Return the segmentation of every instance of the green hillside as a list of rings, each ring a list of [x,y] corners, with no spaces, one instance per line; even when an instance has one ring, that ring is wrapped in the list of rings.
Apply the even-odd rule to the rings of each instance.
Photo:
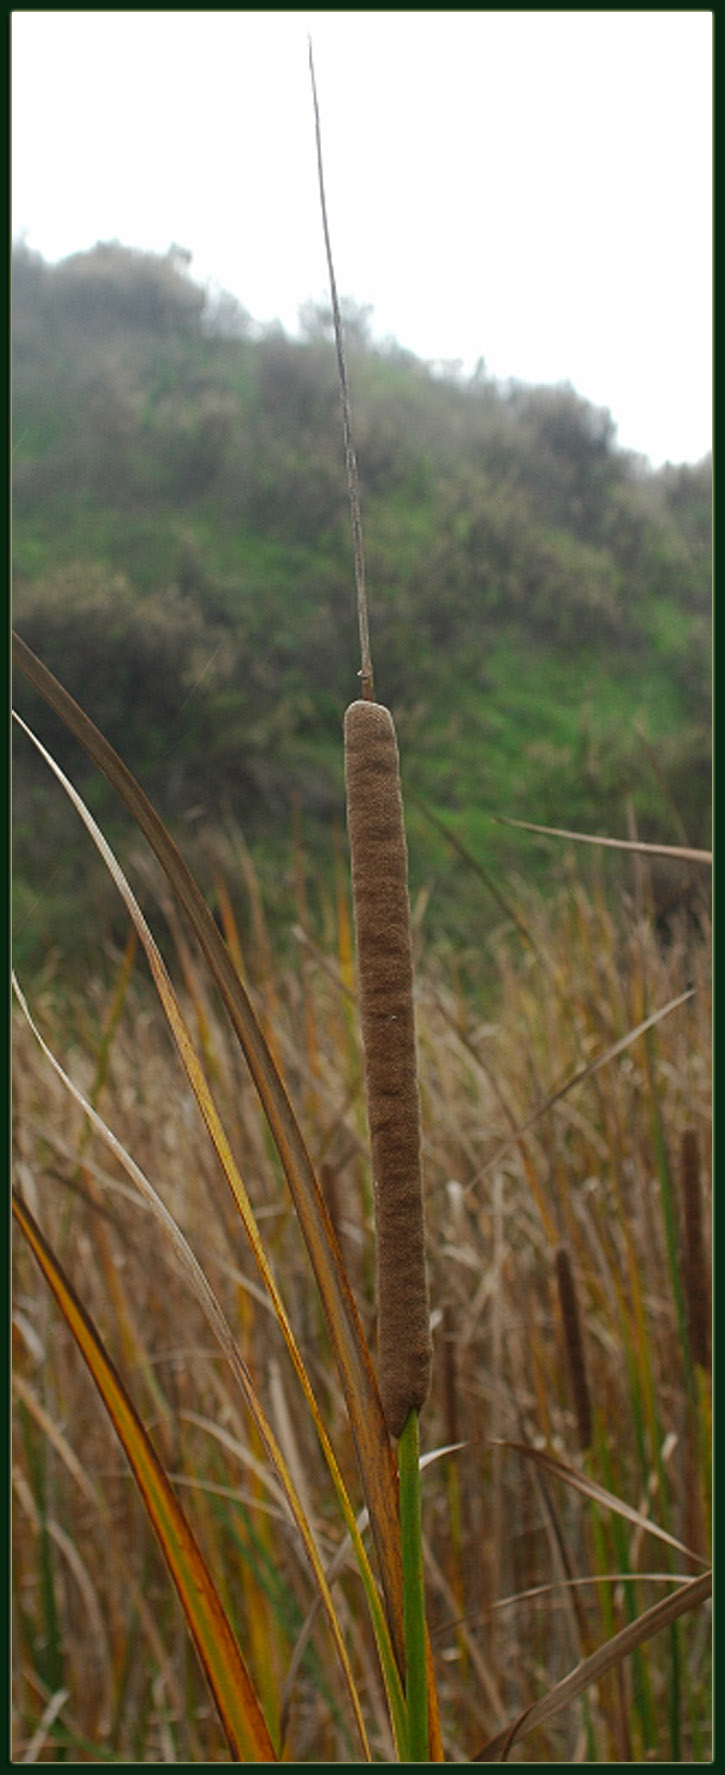
[[[14,624],[114,743],[174,830],[219,862],[222,833],[241,829],[273,902],[292,904],[292,833],[299,825],[322,873],[333,868],[333,830],[343,824],[341,715],[356,691],[358,662],[351,545],[334,349],[326,316],[310,309],[303,343],[257,328],[230,297],[209,305],[180,253],[157,258],[110,244],[51,268],[22,247],[14,252]],[[485,889],[425,816],[424,806],[447,824],[496,880],[557,869],[561,856],[548,841],[525,839],[490,819],[497,814],[625,836],[629,795],[643,838],[709,843],[710,776],[711,462],[653,471],[617,446],[611,417],[572,391],[442,377],[398,347],[372,348],[362,311],[346,316],[350,379],[361,482],[376,692],[396,713],[408,805],[413,893],[430,888],[429,931],[473,943]],[[79,863],[68,855],[70,816],[21,735],[15,759],[17,926],[23,955],[79,919]],[[75,747],[20,681],[16,702],[114,832],[116,811]]]

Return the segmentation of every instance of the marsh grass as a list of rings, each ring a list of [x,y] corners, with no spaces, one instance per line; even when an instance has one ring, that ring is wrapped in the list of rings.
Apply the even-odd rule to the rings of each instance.
[[[520,918],[536,947],[505,921],[482,944],[486,1016],[417,935],[416,1005],[434,1353],[433,1389],[420,1422],[423,1454],[449,1449],[422,1469],[425,1587],[443,1747],[448,1760],[500,1754],[512,1722],[535,1702],[542,1722],[510,1748],[518,1760],[700,1760],[709,1757],[709,1612],[700,1605],[671,1622],[548,1719],[543,1704],[569,1672],[702,1570],[709,1541],[709,1370],[684,1346],[672,1264],[691,1274],[692,1212],[663,1198],[663,1150],[673,1175],[698,1134],[698,1262],[709,1265],[709,959],[706,927],[677,926],[665,948],[635,896],[612,911],[596,878],[571,855],[558,896],[548,904],[516,888]],[[204,1554],[250,1672],[277,1754],[302,1760],[355,1760],[360,1744],[309,1565],[262,1442],[198,1304],[122,1170],[49,1066],[19,1013],[14,1031],[15,1183],[73,1281],[145,1420]],[[229,1754],[148,1521],[110,1426],[23,1240],[14,1252],[15,1419],[14,1668],[15,1756],[57,1759],[217,1761]],[[328,1572],[374,1759],[394,1759],[396,1742],[368,1605],[307,1402],[163,1018],[131,949],[77,994],[60,995],[52,970],[34,989],[32,1011],[47,1041],[159,1190],[203,1268],[236,1338],[299,1493]],[[300,1105],[312,1164],[323,1176],[362,1329],[375,1348],[374,1235],[347,903],[330,870],[318,885],[322,933],[300,932],[300,964],[275,972],[258,892],[256,943],[244,953],[238,875],[218,904],[293,1103]],[[168,960],[252,1203],[349,1496],[362,1508],[354,1437],[324,1313],[259,1099],[198,949],[180,937]],[[559,1246],[570,1252],[586,1344],[593,1441],[580,1453],[554,1259]],[[618,1047],[649,1010],[674,1002],[688,985],[694,993],[630,1046]],[[615,1055],[560,1095],[585,1064]]]
[[[59,1009],[52,967],[28,1007],[17,979],[14,1223],[14,1689],[15,1756],[21,1760],[223,1761],[702,1760],[708,1756],[709,1348],[706,1325],[707,931],[673,927],[665,949],[654,934],[645,862],[634,848],[634,898],[613,916],[595,871],[587,887],[573,860],[555,902],[504,892],[455,838],[461,861],[475,868],[504,921],[481,944],[489,1020],[423,946],[425,899],[411,924],[399,759],[392,715],[374,699],[358,484],[344,348],[325,204],[319,113],[310,45],[320,196],[337,350],[361,648],[361,695],[344,717],[353,920],[337,859],[334,894],[315,881],[325,912],[322,942],[308,931],[308,873],[298,818],[294,833],[297,966],[276,966],[256,870],[239,834],[236,870],[211,867],[217,918],[143,790],[85,714],[16,635],[14,659],[115,787],[156,859],[149,878],[168,936],[166,959],[121,865],[72,783],[16,715],[78,814],[129,914],[132,932],[104,988],[93,977]],[[234,908],[244,881],[254,944],[246,951]],[[135,965],[143,951],[158,1000]]]

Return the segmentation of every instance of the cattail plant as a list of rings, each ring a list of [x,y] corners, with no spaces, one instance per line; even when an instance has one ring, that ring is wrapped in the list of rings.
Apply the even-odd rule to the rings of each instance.
[[[158,814],[110,744],[18,636],[16,665],[108,779],[158,862],[165,914],[197,1037],[124,872],[75,788],[34,739],[104,860],[132,922],[133,938],[98,1033],[94,993],[67,1007],[98,1055],[88,1098],[58,1062],[16,988],[23,1019],[16,1067],[18,1282],[13,1328],[17,1359],[16,1710],[20,1761],[85,1759],[218,1762],[220,1728],[233,1760],[288,1760],[314,1741],[317,1762],[330,1747],[408,1762],[445,1759],[426,1624],[420,1501],[419,1416],[429,1391],[432,1358],[426,1266],[416,1012],[426,1101],[436,1103],[427,1148],[431,1209],[446,1187],[469,1204],[448,1235],[439,1222],[429,1255],[442,1315],[440,1387],[429,1405],[429,1557],[449,1761],[506,1761],[516,1740],[537,1731],[537,1760],[607,1760],[705,1760],[708,1683],[701,1623],[685,1655],[675,1624],[710,1598],[710,1572],[689,1579],[638,1556],[644,1535],[698,1564],[711,1499],[709,1303],[699,1148],[708,1048],[705,945],[687,956],[695,981],[682,993],[677,952],[661,953],[651,927],[619,928],[598,887],[591,898],[570,871],[560,905],[527,900],[525,922],[493,885],[510,930],[489,933],[496,1025],[447,987],[435,959],[414,985],[400,760],[391,712],[375,700],[366,609],[361,519],[343,344],[325,209],[317,102],[310,54],[322,205],[340,383],[362,662],[360,690],[343,721],[361,1027],[376,1220],[377,1380],[348,1273],[347,1166],[357,1155],[358,1030],[350,1024],[348,886],[337,894],[339,970],[327,962],[303,979],[264,967],[256,1013],[223,870],[216,883],[223,933]],[[585,1472],[552,1454],[563,1419],[549,1411],[545,1383],[550,1314],[527,1313],[522,1335],[503,1338],[501,1327],[530,1300],[552,1251],[579,1446],[592,1444],[592,1411],[572,1261],[557,1239],[561,1152],[575,1176],[601,1179],[578,1203],[577,1267],[600,1323],[596,1460]],[[85,1392],[76,1392],[71,1333],[121,1441],[157,1543],[114,1479],[113,1520],[91,1474],[108,1472],[104,1425],[85,1419]],[[611,1512],[612,1530],[595,1518],[593,1573],[573,1571],[559,1521],[554,1482]],[[667,1140],[681,1136],[683,1251],[678,1251],[658,1082],[679,1077]],[[136,942],[146,957],[174,1054],[143,999],[122,1018]],[[638,1189],[654,1098],[665,1240],[652,1236],[653,1190]],[[97,1110],[103,1087],[160,1173],[160,1192]],[[309,1152],[274,1054],[289,1054],[308,1099],[318,1164]],[[313,1638],[318,1615],[342,1670],[351,1720],[346,1721]],[[658,1024],[662,1071],[612,1063]],[[549,1721],[598,1683],[599,1707],[558,1740]],[[620,1010],[650,977],[661,1008],[621,1034]],[[56,1340],[34,1297],[28,1252],[42,1272],[65,1329]],[[492,1217],[517,1229],[510,1262],[485,1261]],[[566,1614],[538,1566],[544,1533],[566,1582]],[[607,1641],[595,1647],[579,1585],[594,1584]],[[570,1035],[591,1017],[594,1052],[572,1073]],[[177,1668],[178,1599],[200,1661]],[[241,853],[256,933],[264,939],[263,908],[251,860]],[[472,1192],[506,1154],[506,1199]],[[503,1466],[489,1483],[490,1453],[516,1457],[503,1526]],[[362,1480],[375,1572],[345,1470]],[[597,1076],[589,1103],[558,1123],[561,1100]],[[569,1624],[576,1633],[575,1668],[552,1680]],[[669,1592],[638,1612],[634,1587],[666,1579]],[[306,1313],[314,1274],[330,1342]],[[676,1383],[682,1372],[699,1413],[691,1434]],[[124,1212],[130,1186],[149,1216],[150,1235]],[[502,1398],[519,1441],[490,1435]],[[633,1683],[601,1687],[635,1653]],[[235,1155],[238,1144],[256,1177],[253,1201]],[[35,1215],[54,1223],[69,1274]],[[669,1016],[698,992],[685,1031]],[[546,971],[546,991],[532,990],[531,954]],[[351,1545],[363,1588],[346,1582]],[[161,1555],[176,1588],[163,1603]],[[445,1462],[464,1435],[465,1465]],[[534,1476],[546,1515],[532,1518]],[[329,1507],[331,1485],[342,1515],[338,1534]],[[328,1385],[328,1347],[341,1385]],[[298,915],[305,924],[300,855]]]
[[[344,719],[346,793],[367,1101],[375,1191],[378,1297],[379,1383],[386,1420],[392,1436],[399,1437],[411,1412],[419,1411],[429,1392],[432,1357],[424,1244],[420,1117],[415,1038],[412,947],[403,808],[397,740],[391,711],[374,700],[357,469],[353,440],[343,336],[326,213],[318,107],[311,47],[310,65],[315,113],[320,193],[339,372],[346,464],[352,517],[363,698],[350,704]]]
[[[345,764],[362,1029],[375,1196],[378,1322],[378,1373],[383,1408],[391,1435],[399,1437],[410,1412],[421,1409],[429,1390],[432,1357],[424,1244],[420,1118],[414,1019],[412,951],[407,884],[407,859],[396,735],[391,712],[377,702],[355,701],[345,714]]]
[[[360,1007],[375,1203],[378,1330],[378,1380],[385,1419],[391,1436],[398,1438],[409,1760],[428,1760],[426,1640],[420,1507],[418,1414],[429,1393],[432,1361],[425,1251],[420,1114],[415,1034],[413,967],[405,835],[398,749],[392,714],[374,699],[365,581],[362,526],[343,335],[326,211],[319,116],[311,43],[309,55],[315,119],[319,185],[337,355],[347,478],[351,510],[363,697],[349,705],[344,718],[345,773]]]

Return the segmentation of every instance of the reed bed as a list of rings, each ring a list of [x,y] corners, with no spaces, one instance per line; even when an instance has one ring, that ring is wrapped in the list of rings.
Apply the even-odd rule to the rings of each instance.
[[[494,892],[505,920],[481,946],[482,1000],[462,993],[432,954],[414,958],[397,738],[391,712],[374,700],[359,498],[343,337],[327,221],[318,105],[309,47],[321,204],[338,358],[361,649],[361,692],[344,721],[352,899],[314,879],[321,928],[310,934],[308,869],[297,840],[298,965],[275,969],[259,887],[247,851],[213,873],[218,923],[147,797],[101,734],[17,635],[14,658],[113,784],[154,853],[176,984],[124,872],[73,786],[35,740],[103,858],[132,922],[113,980],[71,996],[59,1021],[52,969],[30,1013],[17,983],[14,1223],[15,1481],[14,1718],[20,1760],[242,1761],[703,1760],[709,1756],[708,1624],[710,1356],[708,1329],[708,948],[703,920],[658,941],[648,907],[646,865],[635,851],[632,902],[613,917],[596,873],[586,889],[573,864],[556,902]],[[255,941],[241,939],[234,884],[245,879]],[[143,949],[161,1009],[133,967]],[[105,1420],[78,1365],[80,1353],[106,1410]]]
[[[519,925],[503,919],[482,944],[478,995],[427,947],[425,917],[417,924],[415,1006],[433,1359],[431,1390],[420,1419],[423,1544],[428,1627],[445,1760],[504,1755],[511,1720],[536,1705],[543,1722],[510,1745],[511,1761],[694,1761],[710,1759],[709,1609],[684,1612],[547,1719],[545,1700],[576,1666],[704,1568],[709,1556],[710,993],[707,918],[658,937],[639,884],[612,909],[597,875],[572,862],[550,901],[515,887]],[[14,1152],[17,1188],[70,1275],[160,1452],[241,1644],[276,1754],[288,1760],[357,1761],[360,1743],[309,1562],[260,1436],[175,1258],[118,1164],[59,1081],[19,1011],[14,1026]],[[14,1755],[18,1760],[225,1761],[230,1754],[147,1518],[113,1432],[24,1239],[14,1246]],[[47,1043],[155,1185],[183,1231],[225,1313],[300,1496],[330,1583],[374,1761],[394,1760],[396,1748],[370,1613],[313,1419],[195,1102],[130,938],[126,957],[107,955],[82,993],[62,992],[51,967],[32,993],[32,1014]],[[245,865],[256,930],[253,944],[230,855],[216,869],[218,915],[302,1126],[365,1337],[376,1351],[375,1227],[348,894],[333,868],[316,877],[300,854],[298,961],[276,970],[249,858]],[[169,921],[168,958],[350,1497],[363,1508],[350,1415],[283,1171],[251,1079],[200,954]],[[622,1039],[690,988],[691,995],[625,1046]]]

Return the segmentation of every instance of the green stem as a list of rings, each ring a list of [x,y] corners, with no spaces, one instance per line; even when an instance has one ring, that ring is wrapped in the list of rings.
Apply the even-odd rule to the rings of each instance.
[[[406,1698],[408,1717],[408,1761],[422,1763],[429,1762],[426,1643],[426,1630],[419,1466],[419,1435],[418,1412],[411,1409],[398,1443],[399,1483],[403,1580],[404,1631],[406,1666]]]

